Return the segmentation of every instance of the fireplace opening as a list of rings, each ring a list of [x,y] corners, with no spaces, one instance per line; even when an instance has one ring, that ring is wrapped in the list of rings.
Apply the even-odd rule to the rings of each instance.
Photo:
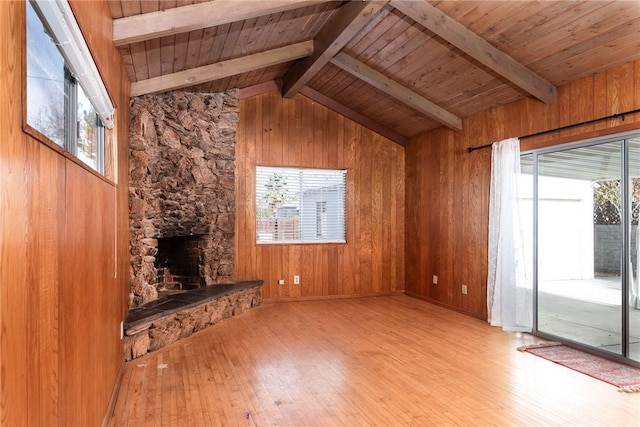
[[[179,293],[198,288],[204,285],[204,277],[201,273],[202,255],[201,245],[203,241],[201,234],[196,236],[183,236],[162,238],[158,238],[158,251],[156,255],[156,260],[154,264],[156,271],[156,286],[159,297]]]

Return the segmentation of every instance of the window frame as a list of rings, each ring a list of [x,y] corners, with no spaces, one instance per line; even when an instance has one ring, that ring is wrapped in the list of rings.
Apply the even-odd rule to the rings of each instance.
[[[260,165],[256,165],[254,182],[255,186],[255,191],[253,201],[253,205],[255,209],[255,220],[254,224],[256,236],[254,241],[258,245],[315,245],[319,244],[326,245],[340,245],[347,244],[347,205],[348,197],[347,193],[348,183],[348,169],[342,169],[318,168],[286,166]],[[312,172],[329,173],[334,172],[342,174],[342,182],[343,186],[341,195],[342,215],[341,221],[337,222],[342,225],[341,230],[343,238],[328,238],[286,239],[260,240],[260,234],[258,230],[258,224],[259,218],[258,211],[259,207],[258,202],[258,178],[260,168],[276,169],[286,171],[306,173]],[[298,218],[301,218],[302,212],[302,200],[297,201]],[[312,221],[316,228],[312,230],[312,234],[317,237],[318,229],[317,231],[318,218]],[[313,201],[312,211],[317,211],[317,201]],[[320,201],[325,204],[325,211],[327,200]],[[299,235],[302,231],[299,227]],[[320,221],[321,225],[325,218]]]
[[[58,51],[64,63],[64,122],[64,138],[62,146],[56,142],[28,122],[28,89],[29,85],[27,71],[29,57],[28,52],[28,7],[32,8],[43,27],[48,28],[48,24],[32,0],[26,0],[23,9],[24,17],[23,21],[22,42],[23,49],[22,62],[22,116],[23,132],[70,160],[101,179],[112,184],[116,183],[115,170],[107,165],[113,165],[113,160],[110,156],[114,156],[113,137],[115,130],[115,123],[109,128],[105,127],[100,118],[95,125],[97,150],[95,168],[78,157],[79,135],[79,123],[77,119],[79,109],[78,96],[77,90],[84,90],[69,68],[68,60],[58,48]],[[97,111],[96,106],[90,101],[93,109]],[[90,97],[85,92],[85,97]]]

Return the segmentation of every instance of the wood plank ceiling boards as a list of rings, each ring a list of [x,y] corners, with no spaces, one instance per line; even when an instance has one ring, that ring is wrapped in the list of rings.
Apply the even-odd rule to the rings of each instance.
[[[116,46],[197,30],[245,20],[311,5],[322,3],[323,0],[312,1],[308,0],[269,0],[271,1],[232,2],[218,1],[189,5],[163,11],[152,12],[114,20],[113,37]]]
[[[494,47],[483,39],[437,9],[424,2],[393,0],[392,5],[396,8],[458,48],[537,98],[547,103],[551,103],[557,101],[557,91],[553,85],[512,58]]]
[[[300,93],[401,144],[409,138],[442,125],[459,130],[463,120],[480,112],[527,97],[551,104],[557,99],[557,87],[604,70],[640,59],[640,2],[598,1],[554,2],[520,1],[473,2],[428,0],[352,1],[325,1],[275,0],[271,1],[195,0],[174,1],[111,0],[110,5],[113,19],[114,43],[118,46],[133,86],[132,95],[182,88],[189,91],[220,92],[235,88],[276,88],[288,99]]]

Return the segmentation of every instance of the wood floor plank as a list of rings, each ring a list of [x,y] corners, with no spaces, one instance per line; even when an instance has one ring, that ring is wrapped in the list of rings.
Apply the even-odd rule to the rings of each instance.
[[[264,305],[127,364],[111,425],[254,426],[483,425],[631,425],[640,419],[640,394],[622,394],[610,385],[536,357],[516,351],[516,347],[536,342],[536,338],[527,334],[503,332],[479,320],[410,297],[399,296],[272,303]]]
[[[128,399],[127,395],[130,389],[129,386],[131,378],[133,371],[132,369],[126,369],[123,373],[120,385],[120,393],[118,398],[114,407],[114,413],[121,414],[126,414],[126,403],[135,399]],[[117,427],[126,425],[122,423],[124,417],[121,417],[117,425],[113,417],[110,423],[110,427]]]

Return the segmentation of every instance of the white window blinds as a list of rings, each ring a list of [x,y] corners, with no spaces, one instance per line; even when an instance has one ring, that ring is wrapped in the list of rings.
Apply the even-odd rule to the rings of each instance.
[[[308,169],[257,166],[256,171],[256,222],[258,243],[345,243],[345,226],[346,170]]]

